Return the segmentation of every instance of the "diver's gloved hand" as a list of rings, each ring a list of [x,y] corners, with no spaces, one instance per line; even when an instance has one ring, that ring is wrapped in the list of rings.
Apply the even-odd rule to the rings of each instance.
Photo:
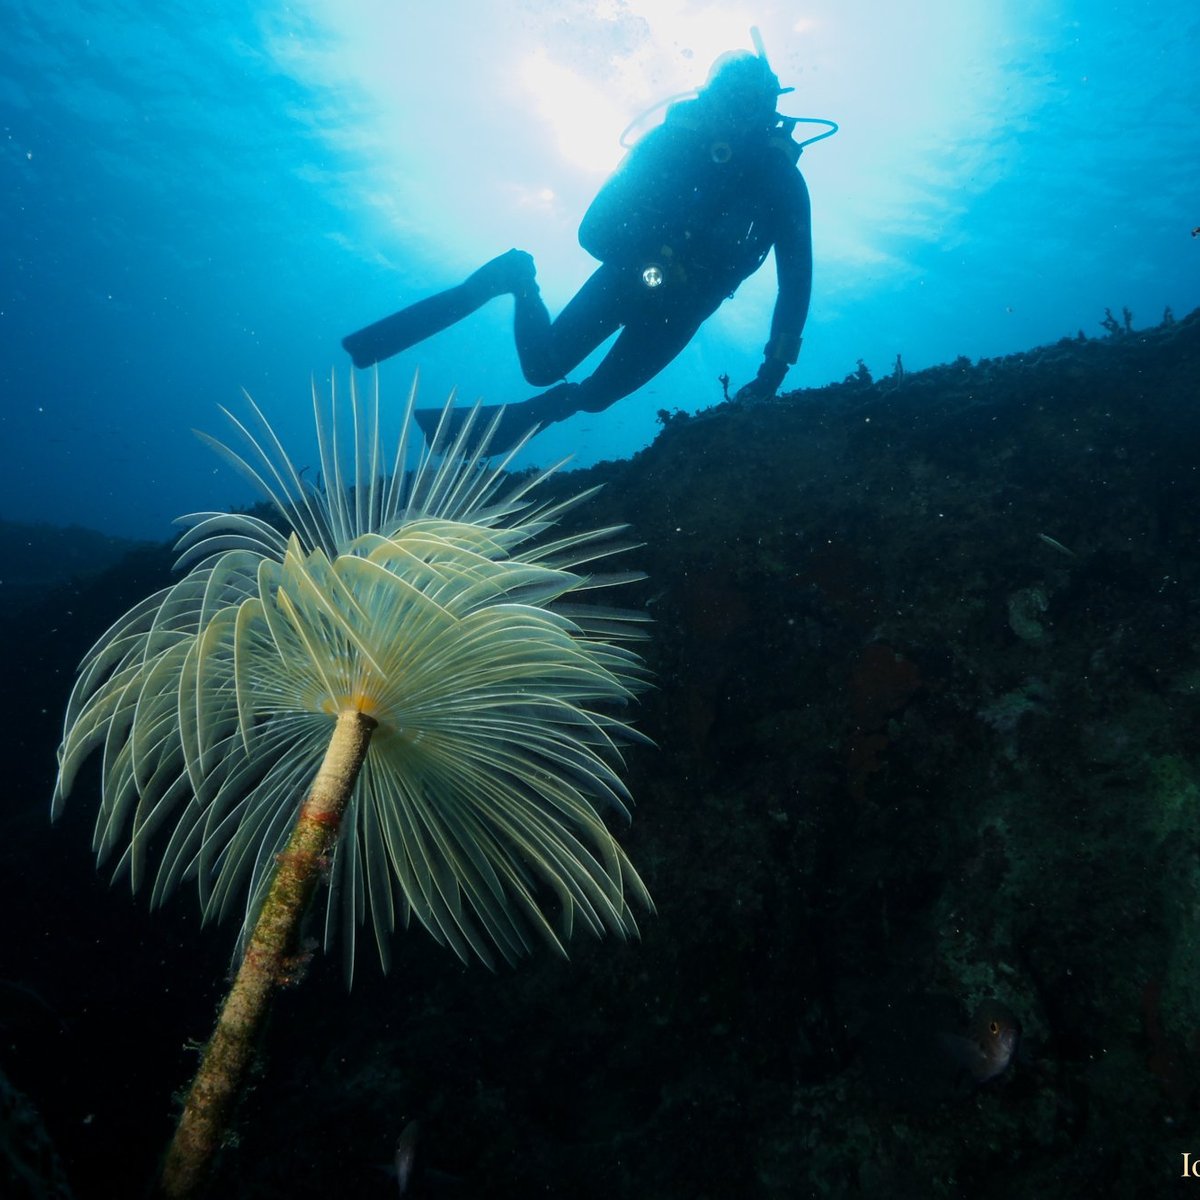
[[[761,365],[754,380],[741,387],[734,396],[735,401],[759,401],[768,399],[775,395],[783,381],[789,368],[789,364],[779,359],[768,358]]]

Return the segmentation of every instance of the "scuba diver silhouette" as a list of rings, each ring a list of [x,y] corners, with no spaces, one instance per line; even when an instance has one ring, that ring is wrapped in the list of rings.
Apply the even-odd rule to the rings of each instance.
[[[490,300],[506,293],[515,297],[514,334],[522,373],[530,384],[550,390],[507,407],[489,446],[489,454],[507,450],[533,426],[559,422],[581,411],[599,412],[652,379],[686,347],[701,325],[775,251],[778,291],[763,361],[755,378],[736,393],[737,400],[772,397],[798,356],[810,302],[812,269],[810,201],[797,161],[804,146],[791,137],[798,119],[778,115],[776,98],[783,93],[756,36],[757,54],[737,50],[719,56],[695,98],[670,104],[664,122],[638,140],[588,208],[579,230],[579,244],[601,264],[554,321],[539,294],[533,257],[514,248],[487,263],[458,286],[418,302],[342,340],[356,367],[369,367],[462,320]],[[619,328],[621,333],[591,376],[577,384],[563,377]],[[414,414],[427,438],[432,441],[442,410],[428,409]],[[448,434],[456,434],[472,409],[454,409]],[[476,429],[485,429],[498,407],[483,408]]]

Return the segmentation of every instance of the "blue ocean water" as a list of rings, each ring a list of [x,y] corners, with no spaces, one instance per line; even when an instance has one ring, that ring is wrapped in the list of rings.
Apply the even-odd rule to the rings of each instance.
[[[1193,4],[1016,3],[985,6],[939,3],[766,5],[715,15],[699,3],[519,4],[497,11],[461,0],[434,7],[355,2],[267,5],[5,0],[0,11],[0,229],[0,519],[86,525],[112,534],[162,538],[177,514],[249,500],[249,492],[189,432],[223,430],[217,404],[237,406],[244,387],[268,410],[301,463],[309,436],[308,385],[349,375],[341,335],[463,275],[510,244],[532,251],[552,310],[570,298],[591,264],[574,241],[579,216],[619,154],[620,127],[664,95],[701,83],[715,52],[749,44],[748,25],[758,22],[794,113],[835,118],[842,132],[807,151],[801,163],[813,195],[816,283],[803,354],[786,387],[817,386],[851,373],[860,357],[879,375],[901,355],[910,370],[965,356],[997,356],[1098,327],[1106,307],[1131,310],[1135,328],[1200,304],[1200,139],[1197,135],[1199,16]],[[535,461],[572,453],[580,464],[633,452],[654,436],[657,409],[696,410],[720,401],[719,374],[739,383],[753,375],[767,331],[774,286],[769,262],[660,378],[603,414],[579,417],[543,435],[529,451]],[[517,370],[504,301],[382,367],[379,383],[398,408],[418,367],[429,404],[457,385],[465,400],[516,401],[532,394]]]
[[[619,130],[658,101],[702,81],[712,59],[760,27],[793,113],[836,118],[842,130],[802,158],[814,201],[817,279],[804,352],[781,401],[675,421],[638,461],[589,472],[604,487],[562,525],[633,526],[629,601],[653,617],[646,656],[655,684],[630,712],[650,743],[627,748],[634,823],[613,822],[657,901],[638,946],[574,938],[569,965],[541,951],[515,971],[469,971],[419,928],[396,932],[391,976],[367,959],[347,996],[335,954],[308,956],[310,924],[274,982],[305,985],[282,994],[215,1190],[222,1196],[395,1195],[412,1167],[411,1196],[980,1196],[1158,1195],[1196,1160],[1200,1010],[1194,913],[1200,910],[1198,544],[1196,53],[1200,18],[1182,5],[771,2],[750,9],[666,0],[514,0],[509,4],[307,0],[286,6],[0,2],[0,100],[4,113],[0,303],[0,659],[18,668],[0,698],[11,767],[0,829],[0,908],[14,915],[0,962],[0,1193],[68,1196],[139,1195],[156,1168],[185,1081],[226,979],[238,916],[200,928],[191,878],[162,910],[92,866],[96,805],[124,761],[148,793],[164,781],[182,804],[177,758],[152,763],[155,738],[195,722],[148,684],[134,716],[121,673],[112,722],[53,827],[46,819],[68,690],[88,644],[170,577],[170,552],[9,522],[81,523],[109,533],[162,539],[176,514],[250,501],[253,493],[189,431],[225,432],[218,404],[240,413],[243,386],[261,403],[309,480],[317,473],[307,389],[347,384],[343,334],[462,276],[510,244],[532,251],[550,307],[564,305],[593,266],[575,240],[580,215],[620,156]],[[632,454],[656,434],[656,409],[702,410],[756,370],[775,292],[768,264],[658,379],[605,412],[556,425],[529,448],[528,460]],[[378,378],[392,427],[418,367],[426,400],[524,398],[504,300],[383,365]],[[130,845],[156,859],[172,815],[157,809]],[[510,686],[513,725],[541,705]],[[166,614],[153,640],[175,655]]]

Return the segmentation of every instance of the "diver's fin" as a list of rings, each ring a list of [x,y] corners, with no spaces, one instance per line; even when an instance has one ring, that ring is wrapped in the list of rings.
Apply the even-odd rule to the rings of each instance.
[[[582,409],[577,400],[578,385],[563,382],[536,397],[506,406],[484,448],[483,440],[502,406],[459,407],[446,414],[438,445],[443,451],[458,438],[467,419],[475,412],[475,420],[466,445],[462,448],[468,452],[482,451],[486,458],[509,451],[528,434],[569,417]],[[433,446],[443,415],[443,409],[415,409],[413,415],[428,444]]]
[[[523,405],[513,406],[501,421],[496,433],[484,448],[482,444],[485,435],[501,406],[488,406],[480,405],[477,411],[470,407],[455,408],[443,418],[443,408],[415,409],[413,415],[427,443],[433,447],[440,424],[442,428],[438,448],[443,452],[457,441],[468,418],[475,412],[475,417],[469,441],[460,449],[465,453],[476,453],[482,450],[489,457],[505,452],[524,434],[529,431],[531,422],[528,416],[517,412]]]
[[[496,296],[536,288],[533,259],[527,252],[512,249],[496,257],[474,272],[463,284],[417,302],[343,338],[342,343],[357,368],[365,368],[391,357],[460,321]]]
[[[427,444],[432,446],[444,411],[440,408],[414,409],[413,417],[421,431]],[[446,419],[446,436],[442,441],[451,440],[458,433],[470,409],[453,409]]]
[[[476,302],[469,305],[456,302],[458,288],[426,299],[375,322],[343,338],[342,344],[357,368],[366,368],[393,356],[457,322],[480,306]]]
[[[479,406],[477,410],[467,407],[456,408],[447,414],[443,423],[443,409],[415,409],[413,415],[429,446],[434,446],[440,423],[441,435],[436,447],[445,454],[453,445],[458,453],[475,454],[490,457],[506,453],[535,429],[537,418],[530,413],[529,402],[507,406],[494,429],[490,429],[502,406]],[[474,411],[475,417],[468,437],[460,447],[456,444],[466,422]]]
[[[412,343],[405,340],[405,312],[401,311],[348,335],[342,339],[342,346],[349,354],[355,367],[361,369],[369,367],[399,352]]]

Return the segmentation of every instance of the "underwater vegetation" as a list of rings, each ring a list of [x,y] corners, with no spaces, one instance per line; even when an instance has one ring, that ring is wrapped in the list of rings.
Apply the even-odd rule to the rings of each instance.
[[[257,407],[255,432],[234,420],[249,449],[240,454],[213,442],[263,490],[284,530],[253,514],[195,513],[176,546],[183,577],[134,606],[87,654],[67,709],[53,812],[59,813],[86,758],[102,750],[101,793],[93,846],[101,863],[114,854],[135,891],[153,869],[152,904],[194,879],[206,919],[245,906],[237,972],[191,1090],[164,1168],[164,1190],[173,1197],[196,1194],[220,1144],[272,992],[298,971],[300,921],[318,884],[326,882],[325,942],[341,931],[350,979],[358,924],[369,919],[385,969],[391,933],[413,918],[461,957],[512,959],[529,951],[531,930],[559,949],[576,926],[625,936],[637,930],[629,899],[651,906],[646,888],[600,816],[602,807],[626,813],[618,747],[633,731],[616,715],[644,684],[644,668],[626,642],[640,634],[638,614],[567,602],[621,577],[583,573],[613,551],[614,528],[545,538],[562,513],[580,500],[538,501],[544,474],[507,486],[507,458],[492,466],[455,443],[435,443],[406,471],[412,396],[394,455],[383,456],[377,397],[364,405],[351,385],[348,474],[335,395],[331,420],[313,395],[323,485],[306,486]],[[548,894],[556,900],[561,938],[542,909]]]

